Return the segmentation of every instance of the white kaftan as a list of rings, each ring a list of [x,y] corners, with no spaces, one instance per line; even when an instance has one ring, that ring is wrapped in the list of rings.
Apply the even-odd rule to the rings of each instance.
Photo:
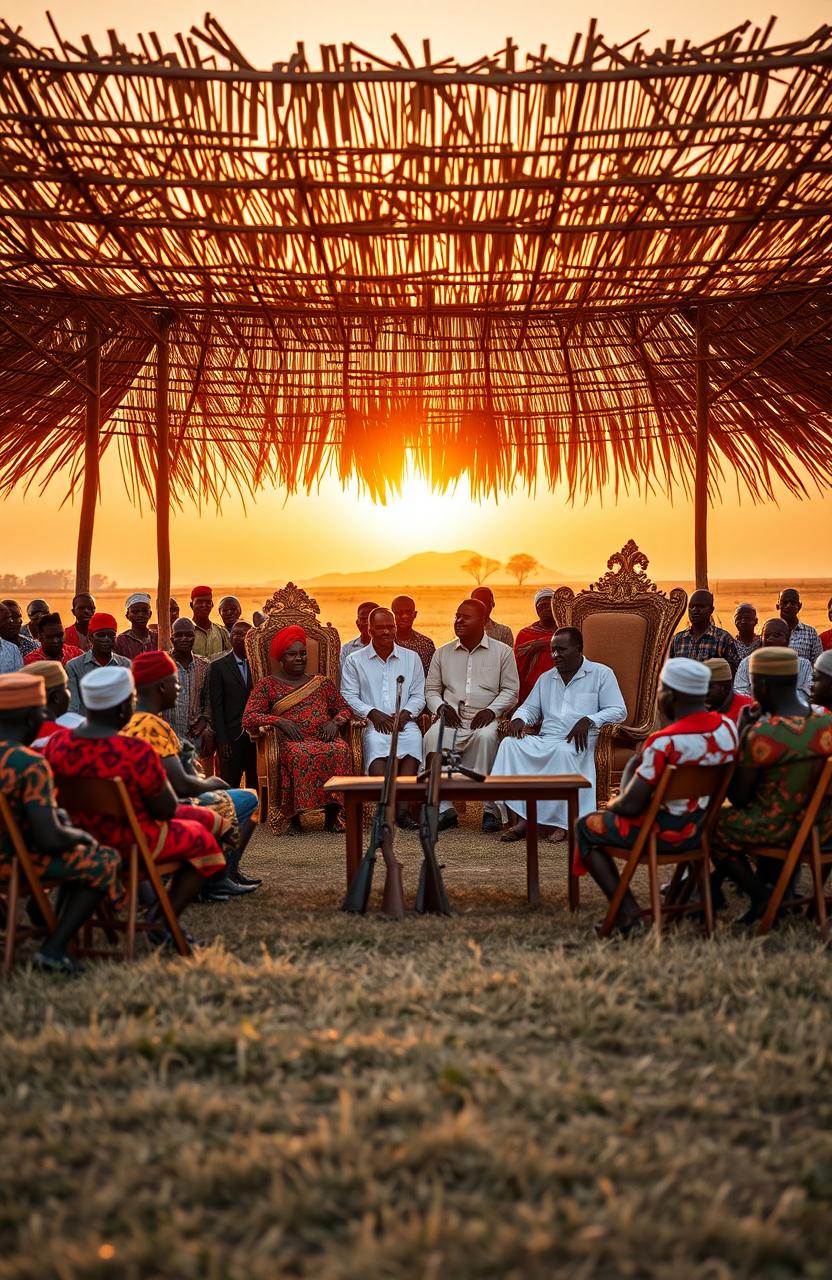
[[[493,776],[582,774],[590,781],[591,787],[579,790],[579,811],[581,816],[596,809],[594,748],[601,725],[624,722],[628,713],[613,671],[608,666],[586,659],[567,685],[556,670],[545,672],[537,681],[528,698],[513,715],[528,725],[540,724],[540,734],[519,739],[507,737],[500,744],[491,772]],[[565,801],[537,803],[538,819],[542,825],[567,828],[567,805]],[[581,717],[587,717],[592,722],[587,747],[579,752],[573,743],[566,742],[566,736]],[[522,818],[526,817],[526,802],[509,800],[508,807]]]

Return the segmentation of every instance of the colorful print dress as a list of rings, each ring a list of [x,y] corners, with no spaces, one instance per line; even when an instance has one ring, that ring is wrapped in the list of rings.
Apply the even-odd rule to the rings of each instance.
[[[178,817],[165,822],[155,819],[146,808],[145,797],[158,796],[167,787],[167,776],[159,758],[147,743],[118,734],[103,738],[86,738],[70,730],[50,737],[44,747],[44,754],[56,776],[70,778],[121,778],[127,789],[151,855],[158,861],[186,861],[206,877],[225,870],[226,859],[212,833],[200,822]],[[95,812],[73,812],[71,816],[76,824],[93,833],[101,842],[114,847],[122,853],[128,852],[133,844],[133,836],[128,823],[122,818]]]
[[[118,853],[105,845],[78,843],[54,855],[43,853],[36,848],[27,814],[33,809],[54,810],[56,806],[52,770],[40,753],[21,745],[0,740],[0,790],[7,802],[38,874],[45,879],[71,881],[108,894],[117,903],[121,892],[118,878],[121,859]],[[0,868],[8,867],[14,854],[10,838],[4,830],[0,835]]]
[[[715,851],[722,855],[752,852],[755,845],[787,845],[794,838],[823,760],[832,754],[832,714],[817,714],[809,716],[768,717],[751,726],[742,739],[737,766],[758,771],[757,789],[751,803],[743,808],[728,808],[721,814],[714,836]],[[820,813],[821,840],[824,846],[832,842],[832,807],[827,803]]]
[[[279,719],[287,719],[298,725],[303,735],[302,740],[293,741],[279,735],[279,777],[280,811],[288,817],[342,801],[339,795],[324,793],[323,786],[331,776],[352,774],[352,759],[348,743],[340,735],[328,743],[319,737],[323,725],[337,716],[347,720],[353,714],[330,678],[312,678],[308,693],[294,706],[275,712],[281,702],[291,695],[302,694],[306,686],[296,687],[274,675],[259,680],[250,694],[242,720],[243,730],[255,735],[261,727],[274,726]]]

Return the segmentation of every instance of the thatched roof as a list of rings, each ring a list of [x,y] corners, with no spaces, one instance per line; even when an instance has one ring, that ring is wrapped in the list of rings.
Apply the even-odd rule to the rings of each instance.
[[[171,313],[173,484],[179,495],[217,492],[228,478],[244,487],[272,478],[290,488],[313,485],[328,466],[379,491],[401,474],[406,455],[441,485],[467,473],[474,493],[564,479],[573,493],[595,492],[600,484],[687,486],[692,475],[695,422],[695,314],[704,304],[712,354],[712,478],[733,468],[754,495],[768,493],[775,475],[797,487],[801,462],[820,482],[832,481],[832,160],[832,27],[788,45],[746,25],[706,44],[609,45],[592,25],[561,62],[543,48],[522,58],[514,44],[470,66],[433,58],[427,41],[418,60],[400,42],[387,60],[353,46],[322,46],[317,69],[303,47],[270,70],[256,70],[210,16],[166,51],[153,34],[131,49],[112,33],[106,50],[56,37],[54,48],[35,48],[7,24],[0,25],[0,176],[1,485],[17,483],[82,457],[86,326],[93,317],[102,331],[103,448],[117,442],[133,484],[152,491],[154,420],[152,339],[160,313]]]

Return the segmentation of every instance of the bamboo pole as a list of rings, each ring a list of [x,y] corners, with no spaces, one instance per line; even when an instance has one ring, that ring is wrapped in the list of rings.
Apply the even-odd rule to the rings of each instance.
[[[90,590],[92,548],[94,534],[95,514],[99,485],[100,387],[100,331],[96,322],[88,317],[86,325],[87,352],[86,357],[85,433],[84,448],[84,473],[82,499],[77,542],[75,588],[76,595]]]
[[[172,318],[165,316],[159,320],[159,334],[156,350],[155,407],[156,429],[156,524],[158,577],[157,600],[158,642],[160,651],[170,648],[170,605],[171,583],[170,526],[170,444],[169,421],[169,345],[168,332]]]
[[[708,530],[709,426],[709,345],[706,310],[700,305],[696,312],[696,449],[694,503],[695,582],[697,590],[708,589]]]

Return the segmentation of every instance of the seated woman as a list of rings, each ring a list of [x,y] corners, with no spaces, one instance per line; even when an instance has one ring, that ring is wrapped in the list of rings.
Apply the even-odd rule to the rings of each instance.
[[[340,799],[325,793],[322,787],[332,775],[346,775],[352,772],[351,752],[347,743],[339,735],[339,730],[352,716],[350,709],[329,678],[306,674],[306,634],[301,626],[288,626],[273,638],[270,651],[277,672],[260,680],[249,695],[242,722],[243,730],[254,736],[272,728],[279,734],[279,776],[277,780],[281,815],[289,820],[284,834],[297,835],[302,831],[300,816],[303,812],[324,809],[327,832],[339,832]]]
[[[540,676],[552,668],[551,640],[556,629],[552,608],[554,589],[549,586],[537,590],[534,599],[534,605],[538,618],[536,622],[521,629],[515,640],[514,647],[520,682],[518,701],[521,706],[526,701]]]

